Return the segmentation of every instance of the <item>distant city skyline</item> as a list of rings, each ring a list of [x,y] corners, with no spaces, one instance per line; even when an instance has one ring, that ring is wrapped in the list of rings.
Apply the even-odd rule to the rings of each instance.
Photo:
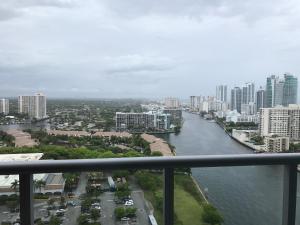
[[[265,78],[273,74],[280,75],[288,72],[298,76],[300,72],[298,60],[300,56],[300,34],[297,29],[300,16],[300,1],[292,0],[287,3],[279,0],[257,1],[231,1],[227,0],[205,1],[175,1],[165,0],[161,1],[79,0],[15,0],[13,1],[0,1],[0,97],[7,97],[42,92],[51,98],[163,98],[169,96],[175,96],[185,100],[191,95],[214,95],[216,84],[227,84],[229,88],[240,86],[247,82],[254,82],[256,86],[265,85]]]

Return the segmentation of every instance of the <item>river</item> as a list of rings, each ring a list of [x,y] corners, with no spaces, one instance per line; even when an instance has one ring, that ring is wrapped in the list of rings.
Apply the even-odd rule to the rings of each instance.
[[[203,190],[207,189],[208,198],[211,203],[219,209],[225,220],[225,225],[282,225],[282,197],[283,175],[283,166],[248,166],[245,167],[207,168],[196,168],[192,170],[193,175]],[[177,155],[204,155],[227,154],[254,154],[253,151],[241,145],[233,140],[216,124],[202,119],[197,115],[184,112],[183,115],[185,122],[179,135],[172,134],[164,135],[164,138],[176,147]],[[300,179],[298,175],[298,193],[300,193]],[[296,224],[300,224],[300,219],[298,215]],[[296,205],[300,205],[300,200],[298,197]],[[300,206],[296,211],[300,216]]]

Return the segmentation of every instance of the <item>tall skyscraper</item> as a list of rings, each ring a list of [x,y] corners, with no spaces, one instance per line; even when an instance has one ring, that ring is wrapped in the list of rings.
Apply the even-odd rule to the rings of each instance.
[[[223,102],[227,102],[227,85],[220,85],[216,87],[216,100],[219,101]]]
[[[260,91],[259,89],[256,93],[256,111],[259,112],[259,109],[266,107],[266,94],[265,90],[261,89],[263,88],[261,86]]]
[[[19,106],[19,113],[21,113],[28,114],[30,118],[32,118],[41,119],[46,118],[46,96],[40,93],[37,94],[33,96],[19,96],[18,102]]]
[[[9,114],[9,100],[7,99],[0,99],[0,113],[3,113],[5,115]]]
[[[242,104],[247,104],[256,102],[255,101],[255,87],[254,83],[246,83],[242,90]]]
[[[235,87],[235,88],[231,90],[231,110],[237,110],[240,114],[241,112],[241,106],[242,96],[242,92],[241,88],[237,87]]]
[[[190,109],[193,110],[194,110],[196,103],[196,96],[190,96]]]
[[[283,98],[284,82],[285,84],[284,80],[281,79],[277,76],[273,75],[267,78],[266,91],[266,107],[274,107],[278,105],[283,105]]]
[[[283,79],[281,79],[277,76],[273,75],[267,78],[266,93],[266,106],[269,107],[274,107],[278,105],[288,106],[290,104],[296,104],[297,102],[298,83],[298,79],[294,76],[290,74],[285,74]]]
[[[298,81],[297,77],[294,76],[290,74],[285,74],[284,77],[283,98],[283,104],[284,106],[288,106],[290,104],[295,104],[297,103],[298,87]]]

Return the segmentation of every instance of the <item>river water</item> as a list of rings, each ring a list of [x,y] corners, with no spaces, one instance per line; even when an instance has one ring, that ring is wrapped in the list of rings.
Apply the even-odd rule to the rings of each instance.
[[[203,190],[207,189],[208,198],[211,203],[220,210],[225,220],[225,225],[281,225],[283,172],[283,166],[248,166],[246,167],[206,168],[197,168],[192,170],[194,176]],[[241,145],[233,140],[216,124],[205,120],[194,114],[182,113],[185,121],[180,134],[171,134],[162,136],[169,142],[176,147],[177,155],[198,155],[231,154],[254,154],[251,150]],[[297,212],[300,216],[300,197],[297,201],[298,208]],[[298,193],[300,193],[299,188],[300,184],[298,175]],[[300,219],[298,216],[296,224],[300,224]]]

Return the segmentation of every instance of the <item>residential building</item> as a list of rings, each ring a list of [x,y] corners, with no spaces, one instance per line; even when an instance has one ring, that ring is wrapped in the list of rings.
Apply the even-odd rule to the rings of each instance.
[[[237,110],[240,114],[241,112],[242,91],[241,88],[237,87],[235,87],[235,88],[231,90],[231,110]]]
[[[0,114],[3,113],[1,114],[8,115],[9,113],[9,100],[7,99],[0,99]]]
[[[279,78],[279,76],[271,75],[273,76],[271,76],[267,78],[266,91],[266,107],[271,108],[269,107],[274,107],[279,105],[283,105],[284,98],[284,92],[285,80]]]
[[[273,75],[267,78],[266,93],[266,107],[274,107],[278,105],[288,106],[290,104],[297,104],[298,80],[296,77],[290,74],[285,74],[283,79],[281,79],[277,76]]]
[[[190,110],[192,111],[196,111],[196,96],[190,96]]]
[[[164,104],[166,108],[180,108],[181,104],[180,105],[180,100],[177,98],[172,97],[169,97],[165,98]]]
[[[170,123],[174,125],[176,124],[180,124],[182,121],[182,110],[180,109],[166,108],[162,110],[162,113],[165,114],[169,114],[170,116]]]
[[[201,105],[204,100],[205,102],[205,98],[201,96],[190,96],[190,111],[195,112],[199,112],[200,110]]]
[[[218,117],[225,116],[226,120],[226,122],[241,123],[248,123],[252,122],[256,124],[260,123],[259,122],[259,118],[258,115],[251,115],[241,114],[235,110],[233,111],[227,111],[225,115],[222,113],[217,114]]]
[[[166,130],[170,129],[170,124],[171,118],[170,114],[165,114],[158,112],[136,113],[129,113],[117,112],[116,115],[116,130],[118,131],[122,130],[141,129],[149,129]]]
[[[19,109],[19,113],[21,113],[28,114],[30,118],[32,118],[41,119],[46,118],[46,96],[40,93],[38,93],[32,96],[19,96],[18,101]]]
[[[261,89],[263,88],[261,86],[260,91],[259,89],[256,93],[256,112],[259,112],[260,109],[266,107],[266,94],[265,90]]]
[[[297,104],[298,86],[298,81],[297,77],[294,76],[290,74],[285,74],[284,77],[283,97],[283,104],[284,106],[288,106],[290,104]]]
[[[242,104],[241,107],[241,113],[247,115],[252,115],[256,114],[256,104],[254,102],[250,102],[247,104]]]
[[[300,105],[289,105],[289,107],[278,106],[274,108],[264,108],[260,109],[260,123],[259,128],[261,136],[267,136],[276,135],[280,137],[289,137],[291,141],[296,140],[300,140]]]
[[[289,149],[289,138],[287,137],[272,136],[268,136],[264,138],[265,144],[265,150],[269,152],[279,152],[288,151]]]
[[[244,87],[242,89],[242,104],[247,104],[256,102],[255,101],[255,87],[254,83],[246,83]]]
[[[227,102],[227,85],[220,85],[216,87],[216,100],[222,102]]]

